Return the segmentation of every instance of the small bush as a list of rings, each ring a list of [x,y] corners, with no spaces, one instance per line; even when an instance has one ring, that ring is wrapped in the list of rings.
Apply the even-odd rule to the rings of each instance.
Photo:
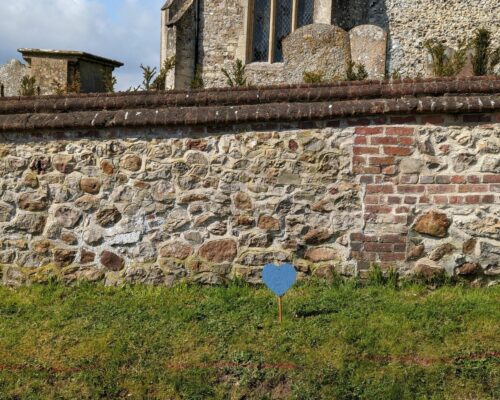
[[[243,63],[240,59],[237,59],[235,63],[232,66],[232,71],[230,72],[223,68],[221,69],[223,73],[227,79],[227,84],[231,87],[240,87],[247,86],[246,69],[245,65]]]
[[[350,61],[348,64],[347,72],[346,73],[346,77],[348,81],[359,81],[364,80],[368,78],[368,74],[364,65],[359,63],[357,63]]]
[[[464,68],[466,61],[467,46],[463,43],[461,43],[458,50],[451,55],[447,53],[447,48],[441,43],[439,43],[435,40],[427,40],[424,45],[431,55],[432,61],[432,68],[433,74],[437,77],[455,76]]]
[[[21,81],[21,85],[19,91],[19,95],[22,96],[34,96],[37,94],[36,79],[35,77],[31,77],[27,75],[23,77]]]
[[[160,70],[160,72],[153,82],[153,88],[156,90],[165,90],[166,82],[166,78],[169,72],[175,67],[176,61],[175,56],[172,56],[172,57],[165,60]]]
[[[472,64],[475,77],[476,76],[482,76],[493,73],[496,66],[500,61],[500,48],[494,49],[496,50],[491,49],[491,33],[486,29],[478,29],[472,41],[473,54],[472,59]]]
[[[313,71],[309,72],[304,72],[303,77],[303,79],[304,83],[311,84],[320,83],[324,82],[325,74],[321,71]]]
[[[195,72],[195,74],[190,84],[190,88],[194,90],[201,89],[205,88],[204,87],[204,82],[203,80],[201,71],[199,67],[198,67]]]

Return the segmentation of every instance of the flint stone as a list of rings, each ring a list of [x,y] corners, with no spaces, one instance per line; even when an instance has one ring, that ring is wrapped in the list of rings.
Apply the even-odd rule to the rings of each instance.
[[[452,253],[456,250],[455,246],[450,243],[446,243],[446,244],[441,245],[434,249],[429,256],[429,258],[433,261],[438,261],[440,260],[447,255],[451,254]]]
[[[417,220],[414,228],[416,232],[429,235],[435,237],[442,238],[446,237],[448,233],[448,229],[451,224],[451,220],[445,214],[432,211],[427,213],[420,216]]]
[[[168,257],[184,260],[190,256],[191,256],[193,251],[192,246],[187,243],[179,241],[174,241],[163,245],[160,249],[160,257],[170,258]]]
[[[429,259],[422,259],[418,261],[413,270],[414,274],[429,280],[435,278],[442,278],[445,274],[445,269],[439,265],[435,262]]]
[[[87,178],[82,178],[80,182],[80,187],[83,192],[91,194],[98,194],[100,190],[101,184],[100,180],[96,178],[86,177]]]
[[[364,65],[370,79],[384,79],[385,75],[386,63],[387,39],[387,34],[385,30],[375,25],[360,25],[349,31],[352,61]]]
[[[103,251],[100,258],[101,264],[108,269],[115,272],[120,271],[124,268],[125,264],[124,260],[119,256],[109,251]]]
[[[103,240],[103,235],[101,229],[97,228],[92,228],[91,226],[91,228],[83,232],[83,240],[88,244],[92,246],[96,246],[100,244]]]
[[[244,210],[252,210],[253,208],[252,200],[248,194],[241,192],[239,192],[234,195],[233,200],[234,204],[237,209]]]
[[[468,262],[470,263],[465,263],[460,266],[457,270],[457,274],[461,276],[472,276],[480,274],[482,271],[481,265],[477,263],[472,263]]]
[[[349,37],[348,33],[339,27],[327,24],[311,24],[300,28],[286,37],[282,43],[284,59],[284,70],[285,80],[290,83],[302,83],[303,81],[305,72],[313,72],[322,73],[324,81],[330,81],[345,78],[347,65],[350,60],[351,62]]]
[[[59,248],[58,249],[54,249],[53,254],[54,261],[57,266],[60,267],[64,267],[69,265],[73,263],[76,257],[76,250]]]
[[[48,199],[45,194],[35,193],[22,193],[19,197],[18,201],[18,205],[20,209],[27,211],[43,211],[47,209],[48,205]]]
[[[40,214],[24,213],[19,213],[16,217],[13,223],[13,227],[18,230],[32,234],[37,235],[42,233],[44,229],[47,219],[45,215]]]
[[[251,266],[263,266],[268,263],[283,262],[290,261],[290,255],[287,253],[279,251],[273,251],[250,251],[243,254],[238,258],[238,263],[242,265]]]
[[[80,255],[80,261],[82,264],[86,264],[94,262],[95,258],[95,253],[91,251],[86,249],[82,249]]]
[[[259,218],[258,223],[258,227],[261,229],[269,231],[279,231],[280,229],[280,221],[277,219],[273,217],[264,215]]]
[[[14,212],[14,208],[10,205],[9,204],[4,202],[0,202],[0,222],[6,222],[10,221]]]
[[[61,206],[55,211],[54,216],[61,225],[66,228],[72,228],[76,226],[79,222],[82,216],[82,212],[75,208],[68,206]]]
[[[112,206],[101,209],[97,212],[96,216],[96,220],[98,224],[104,227],[108,227],[113,225],[118,222],[121,218],[121,214],[116,207]]]
[[[207,242],[202,245],[199,250],[199,256],[206,259],[207,261],[212,262],[218,263],[225,262],[230,262],[234,260],[236,256],[237,252],[237,245],[235,241],[231,239],[221,239]]]
[[[123,157],[120,162],[120,166],[121,168],[132,172],[136,172],[140,170],[142,165],[142,159],[138,156],[134,154],[128,154]]]
[[[75,167],[76,167],[76,163],[74,159],[71,155],[65,155],[59,154],[54,156],[53,155],[52,164],[56,170],[60,172],[65,174],[69,174],[74,171]]]
[[[477,241],[475,238],[471,238],[464,243],[462,249],[464,254],[468,254],[469,255],[474,253],[476,247]]]
[[[330,261],[334,260],[338,258],[338,254],[337,253],[334,249],[328,248],[313,248],[307,250],[305,256],[306,259],[313,262],[317,262]]]
[[[99,203],[99,201],[98,197],[89,194],[85,194],[79,198],[75,201],[75,205],[85,211],[89,211],[97,207]]]
[[[310,229],[306,234],[304,237],[305,242],[308,244],[316,245],[317,244],[321,244],[328,241],[332,236],[332,234],[326,229]]]
[[[141,232],[139,231],[134,231],[136,232],[132,232],[120,234],[115,235],[107,239],[106,238],[106,243],[112,246],[119,245],[124,245],[133,244],[139,242],[141,237]]]
[[[108,160],[102,160],[100,166],[103,172],[107,175],[113,175],[114,171],[114,167],[112,163]]]

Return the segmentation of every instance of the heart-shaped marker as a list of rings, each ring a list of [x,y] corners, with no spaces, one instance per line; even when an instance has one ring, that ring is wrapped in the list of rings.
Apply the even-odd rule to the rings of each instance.
[[[264,267],[262,276],[263,280],[267,287],[279,297],[283,296],[293,285],[296,281],[297,273],[294,267],[290,264],[284,264],[279,266],[272,264],[268,264]]]

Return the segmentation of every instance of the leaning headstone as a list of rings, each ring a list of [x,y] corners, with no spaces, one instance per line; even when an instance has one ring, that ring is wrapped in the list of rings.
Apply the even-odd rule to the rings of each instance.
[[[287,83],[302,83],[304,79],[304,72],[320,74],[324,81],[341,80],[345,78],[347,65],[350,60],[350,53],[349,36],[347,32],[338,27],[326,24],[311,24],[298,29],[283,40],[284,68],[284,72]]]
[[[383,29],[375,25],[361,25],[354,28],[349,32],[351,47],[351,53],[352,61],[359,64],[363,64],[368,74],[368,79],[384,79],[386,66],[387,40],[387,32]]]

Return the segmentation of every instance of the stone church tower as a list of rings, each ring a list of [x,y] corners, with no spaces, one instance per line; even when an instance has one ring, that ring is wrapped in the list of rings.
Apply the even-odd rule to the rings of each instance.
[[[394,73],[409,77],[428,74],[428,57],[424,44],[427,39],[435,39],[455,49],[461,40],[469,39],[477,28],[486,27],[491,31],[494,45],[500,45],[500,2],[496,0],[424,0],[417,2],[410,0],[167,0],[162,8],[161,27],[161,61],[176,56],[176,67],[167,78],[167,88],[188,88],[197,70],[208,87],[225,86],[225,78],[220,68],[228,68],[238,58],[246,64],[247,75],[251,84],[300,83],[304,72],[321,72],[330,78],[342,78],[344,65],[350,60],[363,63],[367,68],[370,78],[379,79]]]

